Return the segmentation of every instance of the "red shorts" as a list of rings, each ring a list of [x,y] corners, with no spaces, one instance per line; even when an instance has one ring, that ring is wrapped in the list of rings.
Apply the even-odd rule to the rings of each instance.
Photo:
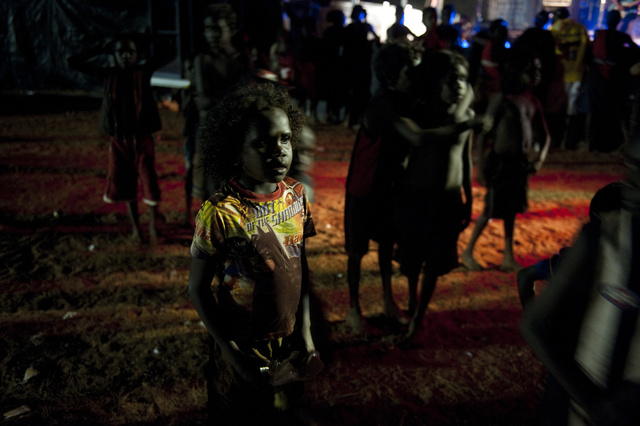
[[[136,136],[132,135],[127,135],[120,138],[111,137],[108,159],[107,182],[104,197],[105,202],[128,202],[137,200],[138,177],[140,178],[143,194],[143,202],[149,205],[156,205],[160,200],[160,191],[155,166],[154,141],[151,135]]]

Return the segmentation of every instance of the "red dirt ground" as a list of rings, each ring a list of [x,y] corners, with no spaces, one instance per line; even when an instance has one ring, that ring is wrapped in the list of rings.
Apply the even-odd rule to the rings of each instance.
[[[125,238],[129,231],[124,206],[102,203],[107,143],[96,134],[97,110],[70,110],[64,113],[0,116],[0,184],[3,190],[0,196],[0,413],[26,406],[31,410],[2,424],[202,424],[207,392],[201,369],[207,358],[207,335],[189,301],[187,291],[191,229],[179,226],[184,213],[182,138],[182,118],[179,113],[162,110],[164,128],[157,141],[157,166],[163,192],[161,235],[158,245],[131,246]],[[415,345],[403,349],[396,343],[403,331],[381,321],[381,288],[377,274],[375,244],[363,263],[361,304],[374,332],[369,339],[351,337],[344,325],[348,302],[342,218],[345,175],[355,133],[342,127],[317,125],[315,129],[319,148],[313,173],[317,199],[312,208],[319,234],[307,242],[317,308],[317,340],[327,367],[318,378],[305,384],[305,410],[312,425],[532,425],[543,384],[544,369],[521,338],[517,327],[521,312],[514,275],[497,271],[503,248],[501,221],[492,222],[477,245],[476,256],[487,269],[476,273],[459,268],[440,279]],[[569,244],[587,218],[589,200],[598,188],[624,177],[619,155],[553,151],[541,172],[530,180],[530,210],[516,219],[516,259],[527,266]],[[407,280],[396,272],[393,285],[396,302],[405,310],[407,306]],[[474,187],[474,220],[483,208],[484,187]],[[460,237],[459,248],[466,246],[472,225]],[[148,219],[142,206],[142,223]]]

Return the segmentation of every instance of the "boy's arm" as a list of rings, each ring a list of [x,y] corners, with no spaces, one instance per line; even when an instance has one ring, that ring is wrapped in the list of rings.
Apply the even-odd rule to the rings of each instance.
[[[210,333],[221,350],[224,358],[233,365],[234,369],[248,382],[254,382],[259,379],[259,372],[251,369],[246,366],[242,359],[242,355],[235,343],[227,338],[219,326],[223,321],[219,316],[219,312],[218,305],[211,290],[211,284],[215,275],[216,267],[216,262],[197,258],[191,258],[191,264],[189,282],[189,294],[191,301],[207,329]]]
[[[405,117],[399,117],[394,123],[395,130],[414,147],[419,147],[430,141],[448,140],[452,137],[471,129],[479,125],[479,120],[476,118],[467,120],[460,122],[429,129],[421,129],[412,119]]]
[[[545,118],[541,103],[535,99],[536,105],[536,120],[537,124],[536,129],[536,134],[540,135],[544,138],[544,142],[541,148],[537,159],[533,165],[535,171],[539,171],[543,164],[546,159],[550,146],[551,142],[551,138]]]

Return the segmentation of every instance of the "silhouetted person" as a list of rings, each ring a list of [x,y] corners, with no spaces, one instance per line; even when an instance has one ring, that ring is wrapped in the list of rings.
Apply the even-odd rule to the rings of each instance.
[[[483,43],[478,66],[478,70],[475,82],[475,91],[477,98],[474,105],[474,109],[479,113],[484,113],[492,97],[496,94],[500,92],[500,81],[504,66],[507,59],[508,50],[505,44],[508,38],[508,33],[507,22],[501,19],[497,19],[491,22],[486,38]]]
[[[358,127],[361,123],[365,109],[370,99],[371,81],[372,77],[371,70],[371,63],[374,46],[379,40],[372,26],[366,22],[366,11],[361,5],[355,5],[351,15],[352,22],[345,28],[344,41],[344,55],[348,72],[348,91],[349,95],[348,102],[349,127]]]
[[[545,28],[549,22],[549,12],[542,10],[536,14],[534,21],[534,26],[527,29],[515,40],[512,47],[512,51],[518,51],[522,49],[527,49],[539,58],[541,63],[541,80],[539,85],[534,88],[534,93],[538,98],[545,108],[551,84],[556,74],[557,63],[556,46],[554,38],[550,31]]]
[[[546,157],[551,142],[541,105],[531,91],[540,81],[540,60],[531,54],[513,58],[507,65],[502,80],[502,91],[492,99],[486,114],[494,117],[494,125],[491,133],[485,137],[479,138],[479,161],[477,178],[480,183],[486,182],[485,210],[477,220],[467,247],[462,254],[462,262],[468,269],[477,271],[482,269],[473,256],[475,244],[491,218],[503,218],[505,248],[500,270],[508,272],[518,271],[522,267],[515,259],[513,251],[513,237],[516,215],[526,211],[528,204],[527,199],[528,175],[540,169]],[[484,161],[484,141],[492,138],[492,147]]]
[[[370,240],[378,242],[378,259],[383,291],[383,315],[395,319],[402,319],[393,297],[391,284],[393,249],[398,237],[393,225],[394,207],[403,171],[403,163],[408,153],[409,144],[394,126],[405,113],[408,102],[405,70],[412,65],[412,53],[410,47],[404,44],[390,43],[382,46],[374,58],[374,69],[380,85],[365,113],[363,124],[358,133],[352,154],[347,178],[344,216],[345,236],[345,249],[348,256],[348,276],[350,307],[346,320],[348,326],[357,334],[365,333],[366,329],[359,303],[359,291],[362,258],[369,250]]]
[[[340,9],[332,10],[327,13],[327,20],[330,24],[326,29],[321,41],[321,55],[318,73],[319,85],[319,96],[323,96],[327,103],[327,117],[329,122],[335,124],[340,123],[344,121],[348,87],[348,75],[345,57],[345,18],[344,14]]]
[[[387,42],[393,42],[408,43],[416,37],[413,33],[408,27],[404,25],[404,9],[401,5],[397,5],[395,9],[395,21],[393,25],[387,29]]]
[[[589,71],[588,87],[590,98],[591,109],[589,135],[590,141],[590,149],[597,151],[608,152],[615,150],[624,143],[626,136],[626,122],[629,112],[629,98],[631,86],[630,66],[640,58],[640,50],[629,35],[616,29],[621,19],[619,10],[612,10],[607,13],[607,28],[596,30],[593,42],[593,63]]]
[[[419,48],[426,53],[434,51],[441,50],[446,48],[446,42],[439,37],[437,30],[438,26],[437,15],[437,10],[432,7],[427,7],[423,10],[422,21],[426,29],[425,33],[417,38],[416,43]]]
[[[437,29],[438,36],[446,43],[446,48],[455,51],[460,51],[460,38],[461,32],[459,27],[454,23],[456,16],[456,7],[452,4],[445,4],[442,9],[441,16],[441,22]]]

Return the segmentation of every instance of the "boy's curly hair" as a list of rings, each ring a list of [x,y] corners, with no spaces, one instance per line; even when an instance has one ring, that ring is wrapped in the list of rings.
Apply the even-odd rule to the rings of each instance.
[[[249,123],[262,112],[274,108],[282,109],[287,115],[292,133],[292,148],[296,150],[305,118],[301,110],[292,104],[288,93],[284,87],[277,87],[271,83],[258,83],[240,87],[226,96],[216,108],[209,112],[206,119],[201,128],[202,152],[201,166],[206,174],[217,182],[222,182],[238,175],[240,168],[240,157]]]

